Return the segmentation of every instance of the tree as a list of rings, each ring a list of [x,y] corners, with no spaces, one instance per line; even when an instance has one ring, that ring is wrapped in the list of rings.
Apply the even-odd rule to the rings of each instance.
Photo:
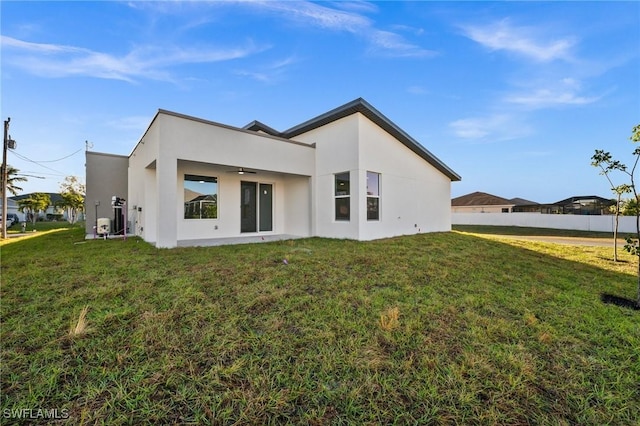
[[[596,150],[592,158],[591,166],[598,167],[601,169],[600,174],[605,176],[609,183],[612,191],[616,194],[616,202],[613,208],[615,217],[613,238],[614,240],[614,262],[618,262],[618,255],[617,246],[619,222],[619,217],[621,213],[621,207],[622,203],[621,198],[623,194],[628,193],[632,191],[631,186],[627,184],[615,185],[612,180],[611,173],[617,170],[622,172],[626,171],[626,166],[617,160],[613,160],[611,154],[602,150]]]
[[[640,308],[640,210],[636,209],[636,233],[635,238],[629,237],[626,240],[627,244],[625,246],[626,250],[637,257],[638,262],[637,276],[638,274],[637,291],[636,306]],[[635,201],[639,199],[637,189],[635,183],[634,173],[640,157],[640,147],[636,147],[633,153],[635,160],[632,170],[629,175]],[[632,133],[630,140],[634,143],[640,142],[640,123],[632,128]]]
[[[37,218],[38,212],[43,211],[47,209],[51,203],[50,196],[44,193],[34,193],[28,198],[23,199],[18,202],[20,211],[24,212],[27,216],[31,215],[32,221],[35,225]]]
[[[640,207],[637,199],[630,198],[626,200],[623,200],[620,211],[621,215],[626,216],[636,216],[638,215],[638,211]]]
[[[17,195],[18,191],[22,191],[22,188],[16,185],[17,182],[23,182],[27,181],[27,177],[19,176],[18,174],[19,170],[14,167],[10,165],[7,165],[7,189],[13,196]],[[3,164],[2,168],[5,166]]]
[[[79,214],[84,210],[84,203],[86,190],[84,184],[80,183],[79,178],[75,176],[67,176],[64,181],[60,186],[60,194],[62,198],[60,202],[56,204],[59,206],[66,209],[67,213],[67,219],[72,225],[76,222]]]
[[[614,160],[609,152],[605,152],[601,150],[597,150],[592,158],[592,165],[602,168],[602,173],[606,176],[616,194],[620,194],[624,191],[633,193],[633,200],[639,200],[638,188],[635,183],[635,173],[640,157],[640,147],[636,147],[632,153],[634,158],[633,165],[630,170],[625,164],[617,160]],[[640,307],[640,209],[635,208],[636,226],[636,232],[634,237],[630,236],[626,238],[625,248],[628,252],[637,257],[637,289],[636,306]],[[612,171],[617,171],[626,175],[629,179],[629,184],[614,186],[609,176]],[[633,127],[630,139],[634,144],[640,142],[640,124]],[[618,205],[617,210],[619,213],[620,195],[618,195]],[[616,214],[616,229],[617,227],[617,220],[618,214]]]

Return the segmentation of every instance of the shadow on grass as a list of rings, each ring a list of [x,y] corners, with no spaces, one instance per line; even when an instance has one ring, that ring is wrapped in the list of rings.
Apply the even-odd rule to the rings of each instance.
[[[500,235],[527,236],[567,237],[596,238],[601,238],[612,239],[612,233],[608,232],[585,231],[547,228],[520,227],[516,226],[474,225],[452,225],[452,230],[464,232],[483,234]],[[622,239],[622,233],[618,236]]]
[[[637,305],[636,302],[630,299],[610,294],[604,292],[601,296],[601,301],[607,304],[612,304],[617,306],[634,310],[640,311],[640,306]]]

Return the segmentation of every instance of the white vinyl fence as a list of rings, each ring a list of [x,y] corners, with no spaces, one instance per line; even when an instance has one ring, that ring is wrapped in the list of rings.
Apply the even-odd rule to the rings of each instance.
[[[608,232],[613,232],[615,217],[614,215],[568,215],[552,214],[530,213],[452,213],[452,225],[478,225],[511,226],[578,230]],[[619,233],[635,233],[636,227],[636,218],[631,216],[619,216]]]

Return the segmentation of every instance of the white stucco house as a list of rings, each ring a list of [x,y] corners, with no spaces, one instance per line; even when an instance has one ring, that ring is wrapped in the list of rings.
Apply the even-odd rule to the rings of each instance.
[[[239,128],[163,110],[158,111],[144,134],[128,157],[87,151],[86,173],[87,191],[87,232],[91,233],[97,217],[112,217],[111,196],[126,198],[128,231],[159,247],[168,248],[215,240],[287,236],[304,237],[315,236],[361,240],[369,240],[400,235],[451,230],[450,190],[452,181],[459,181],[461,177],[362,98],[360,98],[282,132],[277,131],[257,121]]]

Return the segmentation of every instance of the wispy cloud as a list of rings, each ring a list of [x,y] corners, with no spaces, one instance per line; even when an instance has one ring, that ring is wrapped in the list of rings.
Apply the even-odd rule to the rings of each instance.
[[[568,92],[558,92],[548,89],[538,89],[532,93],[524,94],[512,95],[506,98],[507,102],[518,104],[532,108],[539,108],[562,105],[583,105],[592,103],[600,99],[600,97],[590,97],[580,96],[574,93]]]
[[[573,47],[577,41],[572,37],[551,37],[547,35],[544,28],[517,26],[512,25],[509,19],[505,19],[488,25],[468,25],[462,27],[466,36],[478,43],[492,50],[502,50],[517,54],[541,62],[547,62],[557,60],[570,60]]]
[[[283,76],[292,64],[299,62],[299,59],[293,56],[289,56],[281,60],[276,61],[258,68],[258,70],[237,70],[235,73],[236,75],[248,77],[255,80],[270,84],[278,82]]]
[[[434,56],[435,52],[408,41],[398,33],[377,28],[370,18],[355,12],[370,12],[371,4],[354,3],[349,10],[344,10],[346,6],[338,1],[337,5],[342,5],[343,10],[328,7],[314,3],[302,1],[291,2],[287,1],[282,2],[274,1],[254,1],[245,4],[278,14],[281,18],[304,25],[309,25],[326,30],[347,32],[363,38],[369,42],[368,52],[385,56],[396,57],[419,57]]]
[[[14,48],[26,51],[41,53],[83,53],[90,52],[86,49],[68,46],[28,42],[5,36],[0,36],[0,39],[3,47],[8,48]]]
[[[348,11],[357,12],[369,12],[373,13],[378,12],[378,7],[372,2],[363,0],[347,1],[334,1],[330,3],[337,8]]]
[[[36,75],[48,77],[64,77],[77,75],[133,82],[142,79],[173,81],[169,68],[182,64],[209,63],[225,61],[242,58],[266,49],[248,41],[244,46],[228,48],[216,48],[205,46],[185,48],[174,46],[140,46],[121,56],[74,46],[30,42],[5,36],[1,36],[1,43],[5,60],[13,65]]]
[[[428,57],[437,55],[437,52],[423,48],[417,45],[408,42],[401,36],[399,34],[388,31],[376,30],[372,30],[367,37],[371,43],[370,51],[384,56],[399,57]]]
[[[400,32],[421,36],[423,30],[400,25],[396,25],[386,29],[379,28],[374,21],[365,15],[379,12],[376,3],[360,1],[345,2],[339,1],[320,4],[306,1],[249,0],[251,1],[220,1],[206,2],[202,1],[180,2],[130,2],[132,8],[159,15],[178,15],[191,20],[181,28],[186,29],[200,26],[219,19],[219,12],[223,9],[238,8],[275,15],[279,21],[297,24],[304,28],[308,27],[335,32],[346,32],[365,40],[368,45],[367,50],[368,54],[390,57],[426,57],[436,55],[434,51],[426,49],[415,43],[409,42]],[[215,10],[215,14],[208,15],[206,10]]]
[[[509,103],[519,105],[531,109],[535,109],[569,105],[584,105],[593,103],[601,99],[603,95],[597,96],[586,96],[582,94],[583,89],[580,81],[572,78],[565,78],[555,82],[546,82],[540,83],[535,87],[531,87],[526,90],[522,90],[505,96],[504,100]]]
[[[371,23],[369,19],[359,14],[346,11],[329,8],[321,5],[304,1],[300,2],[276,1],[256,1],[246,3],[246,4],[275,12],[290,21],[297,21],[306,25],[310,24],[325,29],[346,31],[354,33],[363,28],[370,27]]]
[[[576,56],[577,38],[567,35],[558,35],[550,26],[543,23],[536,26],[515,26],[508,17],[487,25],[468,25],[462,27],[466,36],[478,43],[492,50],[512,53],[535,62],[535,67],[528,63],[526,70],[521,70],[510,79],[513,86],[499,101],[501,110],[515,106],[530,110],[568,106],[579,106],[591,104],[600,100],[606,93],[594,95],[583,88],[582,79],[587,76],[595,74],[604,66],[589,62]]]
[[[486,116],[466,118],[453,121],[448,125],[457,138],[473,140],[475,142],[493,142],[511,140],[521,138],[531,134],[531,129],[517,118],[507,114],[495,114]]]
[[[397,24],[392,26],[393,29],[398,31],[407,32],[411,34],[417,35],[419,36],[425,33],[424,28],[420,28],[409,26],[402,24]]]

